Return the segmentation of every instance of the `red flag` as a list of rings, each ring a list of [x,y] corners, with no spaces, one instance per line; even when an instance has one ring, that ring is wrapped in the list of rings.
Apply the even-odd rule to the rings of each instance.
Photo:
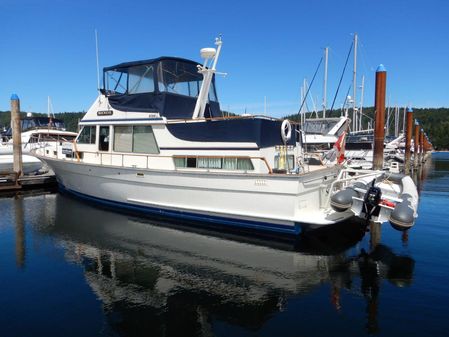
[[[345,159],[344,155],[345,149],[345,143],[346,131],[344,131],[339,137],[333,147],[336,150],[337,154],[337,162],[338,164],[342,164],[343,163]]]

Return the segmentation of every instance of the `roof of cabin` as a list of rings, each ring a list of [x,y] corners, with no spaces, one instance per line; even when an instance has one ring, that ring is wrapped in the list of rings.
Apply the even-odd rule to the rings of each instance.
[[[165,56],[161,56],[161,57],[150,59],[135,61],[121,63],[113,66],[105,67],[104,66],[103,71],[115,70],[124,69],[135,66],[150,64],[156,63],[160,61],[167,60],[174,61],[178,61],[186,63],[190,63],[196,65],[200,64],[200,63],[187,59],[177,57]]]

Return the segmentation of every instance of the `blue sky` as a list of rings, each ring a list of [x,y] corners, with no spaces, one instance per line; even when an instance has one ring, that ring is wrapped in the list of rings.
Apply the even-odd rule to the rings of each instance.
[[[392,105],[423,107],[449,107],[449,1],[441,0],[360,0],[334,1],[330,0],[286,1],[202,1],[84,0],[0,0],[0,110],[9,110],[9,99],[12,93],[18,93],[23,111],[47,112],[47,96],[51,96],[55,112],[87,110],[97,95],[97,87],[94,30],[98,29],[101,67],[127,61],[151,58],[163,55],[179,56],[200,61],[199,48],[213,46],[214,38],[221,32],[224,43],[217,70],[229,73],[227,77],[217,79],[218,94],[223,108],[239,113],[263,113],[265,96],[268,103],[268,115],[283,116],[297,112],[300,104],[300,87],[304,76],[310,81],[325,47],[330,47],[329,60],[328,101],[332,100],[354,32],[359,35],[358,81],[365,75],[365,106],[373,106],[375,68],[381,63],[387,68],[387,95]],[[351,84],[352,61],[349,65],[336,106],[342,105],[346,91]],[[315,99],[321,102],[323,74],[321,70],[311,90]]]

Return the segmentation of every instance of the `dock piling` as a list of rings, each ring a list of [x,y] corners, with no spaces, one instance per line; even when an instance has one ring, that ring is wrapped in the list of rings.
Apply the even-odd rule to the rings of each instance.
[[[385,106],[386,84],[386,71],[385,67],[381,63],[378,67],[376,71],[375,94],[375,119],[374,142],[373,170],[382,170],[383,166],[384,159],[383,154],[384,147],[385,125]]]
[[[411,165],[411,145],[413,121],[413,112],[412,108],[408,107],[407,109],[406,120],[406,128],[405,132],[406,136],[405,145],[405,171],[406,175],[409,171],[410,173]]]
[[[17,178],[23,175],[22,151],[21,132],[20,109],[20,102],[19,98],[15,93],[11,97],[11,120],[13,143],[13,170],[16,176],[16,182]]]
[[[419,165],[419,160],[420,156],[419,151],[420,153],[419,144],[420,142],[419,135],[421,127],[420,126],[418,120],[415,120],[414,137],[414,166],[416,169]]]

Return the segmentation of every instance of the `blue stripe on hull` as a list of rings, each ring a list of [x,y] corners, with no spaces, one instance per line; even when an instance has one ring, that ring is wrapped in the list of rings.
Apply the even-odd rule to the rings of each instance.
[[[290,227],[279,225],[247,220],[233,219],[224,217],[194,213],[143,206],[108,200],[91,196],[68,189],[60,183],[59,185],[61,191],[69,193],[79,198],[87,200],[104,205],[108,207],[119,207],[125,210],[147,214],[155,216],[176,219],[186,221],[194,221],[219,225],[224,225],[235,228],[242,228],[281,234],[298,235],[301,231],[301,227],[297,222],[294,227]]]

